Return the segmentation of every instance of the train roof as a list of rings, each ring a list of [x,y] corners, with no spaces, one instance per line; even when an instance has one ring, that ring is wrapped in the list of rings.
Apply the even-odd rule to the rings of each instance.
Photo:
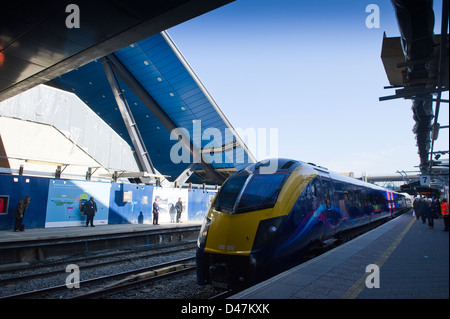
[[[313,163],[300,161],[287,158],[269,158],[249,166],[241,171],[253,172],[257,172],[263,167],[269,167],[272,161],[277,160],[277,167],[276,172],[291,172],[297,169],[303,168],[308,168],[316,174],[323,177],[328,177],[333,180],[351,184],[369,188],[374,190],[385,191],[389,191],[394,193],[398,193],[377,185],[366,182],[356,179],[331,171],[325,167],[319,166]]]
[[[328,177],[330,177],[332,180],[339,181],[372,189],[382,191],[387,191],[399,194],[399,193],[387,189],[377,185],[366,182],[353,178],[334,172],[331,171],[326,168],[319,166],[316,165],[312,163],[302,163],[309,166],[316,171],[318,175]]]

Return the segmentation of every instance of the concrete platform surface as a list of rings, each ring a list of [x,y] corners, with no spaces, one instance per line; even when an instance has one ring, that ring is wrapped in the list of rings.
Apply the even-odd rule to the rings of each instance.
[[[234,295],[229,299],[408,299],[412,298],[423,299],[449,299],[449,233],[444,231],[443,219],[434,220],[434,229],[430,229],[427,224],[423,224],[408,212],[371,231],[364,234],[332,250],[263,282]]]
[[[45,228],[28,229],[22,232],[15,232],[11,230],[0,231],[0,245],[7,243],[18,243],[28,241],[36,241],[62,239],[82,237],[112,235],[124,233],[135,233],[149,231],[155,231],[169,229],[173,229],[201,225],[201,221],[191,221],[193,222],[173,223],[166,223],[158,225],[146,224],[130,224],[108,225],[97,225],[94,227],[85,227],[81,226],[77,227]]]

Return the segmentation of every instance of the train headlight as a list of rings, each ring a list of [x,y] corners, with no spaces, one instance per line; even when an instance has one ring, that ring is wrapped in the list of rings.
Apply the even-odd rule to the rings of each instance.
[[[209,229],[211,223],[211,219],[207,218],[205,218],[201,227],[197,243],[199,248],[204,248],[206,244],[206,241]]]
[[[279,217],[262,220],[259,224],[256,234],[252,249],[255,250],[259,249],[263,247],[272,241],[275,237],[279,229],[282,225],[286,217],[287,216],[281,216]]]

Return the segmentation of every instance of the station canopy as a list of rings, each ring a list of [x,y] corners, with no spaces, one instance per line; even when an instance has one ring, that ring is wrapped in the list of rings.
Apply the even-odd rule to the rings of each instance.
[[[126,141],[134,148],[137,157],[146,157],[150,163],[152,170],[147,169],[151,174],[153,169],[171,181],[202,183],[221,183],[231,174],[256,161],[225,116],[187,62],[167,33],[163,31],[140,41],[131,44],[102,58],[93,61],[55,78],[46,84],[74,93]],[[144,150],[139,149],[139,140],[143,144]],[[141,170],[147,171],[143,165]],[[199,158],[200,153],[205,156]]]

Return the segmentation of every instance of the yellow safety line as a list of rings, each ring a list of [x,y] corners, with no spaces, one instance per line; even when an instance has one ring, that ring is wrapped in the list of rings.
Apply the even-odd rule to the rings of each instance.
[[[410,223],[407,226],[399,235],[394,241],[378,259],[374,263],[380,268],[390,256],[400,243],[406,234],[414,223],[415,219],[412,219]],[[367,274],[363,274],[339,299],[356,299],[358,295],[362,292],[365,287],[365,281],[367,277]]]

